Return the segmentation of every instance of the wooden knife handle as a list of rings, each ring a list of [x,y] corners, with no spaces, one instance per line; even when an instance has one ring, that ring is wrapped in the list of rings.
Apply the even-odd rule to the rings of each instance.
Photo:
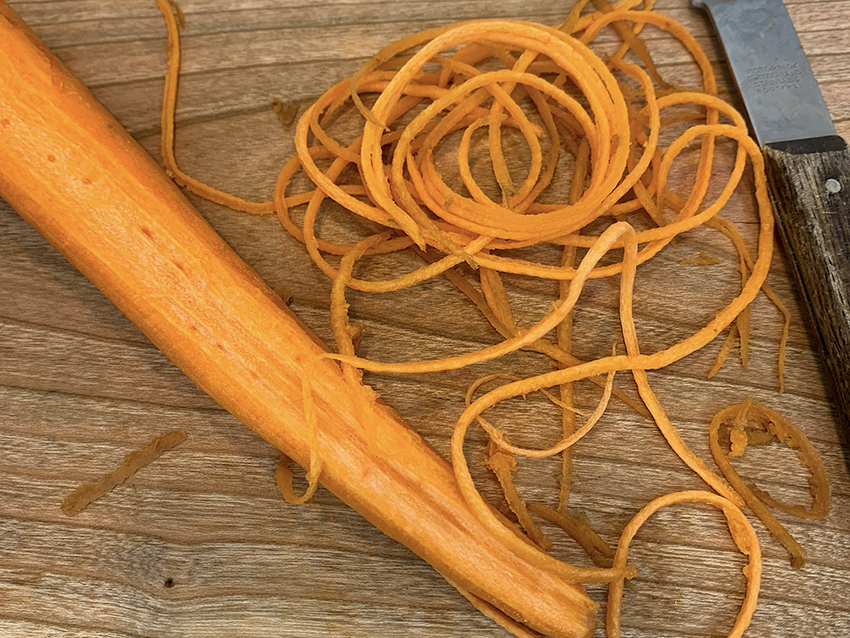
[[[828,379],[826,385],[832,389],[832,399],[838,410],[841,432],[847,444],[850,437],[850,149],[840,136],[820,138],[764,145],[764,152],[778,226],[799,285],[799,290],[811,313]]]

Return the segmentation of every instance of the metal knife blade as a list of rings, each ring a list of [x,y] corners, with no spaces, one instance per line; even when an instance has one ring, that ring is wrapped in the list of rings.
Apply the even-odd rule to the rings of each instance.
[[[836,131],[813,73],[787,10],[782,0],[693,0],[692,5],[705,9],[711,17],[743,101],[755,136],[760,145],[797,139],[808,139],[836,135]]]
[[[823,366],[836,408],[845,445],[845,459],[850,467],[850,152],[845,141],[838,136],[783,0],[692,0],[692,4],[707,11],[713,22],[744,103],[755,136],[762,148],[778,226],[802,298],[811,313],[813,330],[822,355]]]

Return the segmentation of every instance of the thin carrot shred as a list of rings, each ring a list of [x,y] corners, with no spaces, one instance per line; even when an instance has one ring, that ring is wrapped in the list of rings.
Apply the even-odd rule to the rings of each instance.
[[[520,496],[513,481],[512,474],[517,468],[516,460],[513,455],[501,449],[492,439],[487,448],[488,459],[485,464],[494,474],[502,487],[508,505],[531,540],[543,550],[549,550],[552,545],[551,540],[546,537],[530,516],[526,503]]]
[[[733,627],[728,634],[728,638],[739,638],[748,627],[756,607],[761,580],[762,568],[761,552],[758,538],[752,526],[742,512],[736,506],[717,494],[703,491],[686,491],[672,493],[655,499],[638,512],[626,526],[621,536],[614,559],[614,566],[625,565],[631,541],[639,529],[650,516],[664,507],[681,503],[707,503],[721,510],[726,518],[729,531],[739,551],[748,557],[748,565],[743,569],[748,582],[744,600]],[[609,638],[620,638],[620,614],[624,581],[620,580],[610,583],[606,623],[607,634]]]
[[[613,560],[615,552],[582,518],[573,515],[564,509],[557,511],[542,503],[532,502],[527,504],[529,511],[557,525],[580,545],[594,563],[599,567],[610,568],[613,564]]]
[[[294,122],[296,118],[301,106],[300,102],[296,100],[287,102],[284,102],[277,98],[273,98],[272,101],[274,111],[282,125],[288,127]]]
[[[719,258],[709,255],[706,253],[701,251],[697,257],[687,258],[679,261],[679,263],[683,265],[694,265],[707,266],[719,263]]]
[[[127,480],[142,468],[156,460],[164,453],[187,439],[186,431],[176,430],[154,438],[147,446],[124,457],[124,462],[113,471],[105,475],[93,483],[82,485],[64,499],[61,508],[64,514],[68,516],[75,516],[93,502]]]
[[[716,414],[711,424],[709,438],[712,455],[726,478],[765,525],[773,537],[785,547],[789,554],[792,567],[801,568],[806,562],[806,553],[803,548],[768,509],[767,505],[785,512],[808,518],[824,518],[829,512],[831,500],[828,482],[825,470],[818,454],[803,432],[788,419],[770,408],[749,398],[740,404],[727,407]],[[745,425],[753,424],[755,430],[762,430],[794,450],[810,474],[809,483],[813,501],[810,509],[797,505],[789,506],[776,501],[766,492],[744,481],[729,461],[730,457],[743,455],[748,438],[745,432]],[[731,449],[728,454],[724,451],[720,437],[722,425],[731,425],[731,429],[726,430],[730,435]],[[734,437],[736,431],[742,434]]]

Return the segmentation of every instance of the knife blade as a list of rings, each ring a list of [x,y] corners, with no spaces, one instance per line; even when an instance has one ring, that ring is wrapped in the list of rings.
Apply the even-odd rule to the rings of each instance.
[[[820,349],[828,388],[837,410],[840,432],[843,436],[848,464],[850,457],[850,151],[845,141],[838,136],[811,68],[783,0],[691,0],[694,6],[705,10],[713,23],[744,104],[754,136],[762,148],[778,228],[797,282],[800,296],[810,313],[816,342]]]

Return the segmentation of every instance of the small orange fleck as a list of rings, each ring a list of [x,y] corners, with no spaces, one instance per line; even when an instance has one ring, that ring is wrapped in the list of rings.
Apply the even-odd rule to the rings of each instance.
[[[0,120],[0,126],[6,127],[10,126],[11,123],[9,119],[5,118],[1,119]]]
[[[85,176],[82,180],[82,183],[86,185],[90,185],[92,182],[92,180],[86,177]]]
[[[47,156],[47,160],[50,162],[54,162],[56,161],[56,157],[52,154]]]

